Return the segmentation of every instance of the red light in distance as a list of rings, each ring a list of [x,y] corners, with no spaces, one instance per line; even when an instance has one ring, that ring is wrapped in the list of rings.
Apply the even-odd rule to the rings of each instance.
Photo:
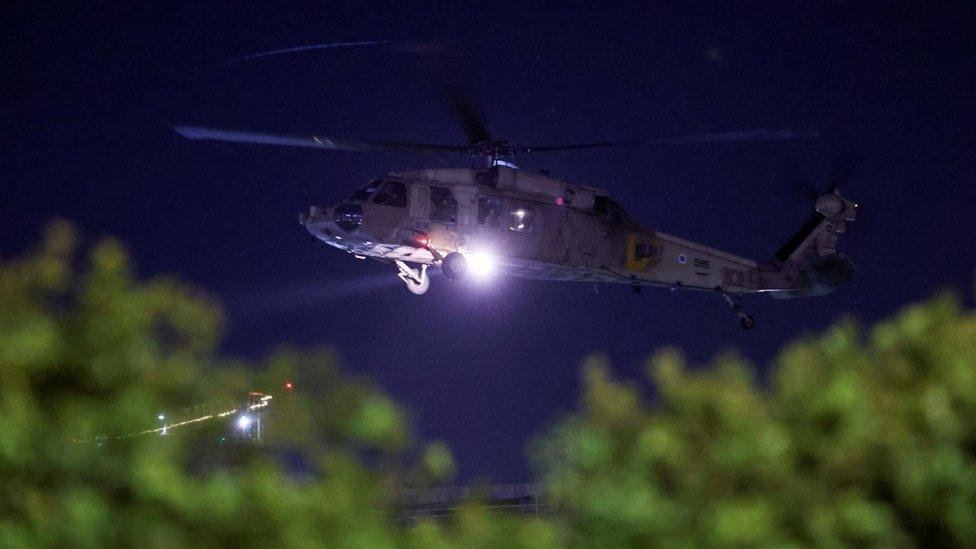
[[[291,390],[294,388],[294,384],[290,381],[286,381],[284,384],[284,388],[287,390]]]

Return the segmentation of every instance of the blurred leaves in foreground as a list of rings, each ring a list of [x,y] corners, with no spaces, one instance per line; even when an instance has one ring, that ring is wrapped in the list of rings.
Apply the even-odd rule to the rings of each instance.
[[[976,317],[947,295],[909,308],[865,334],[852,322],[842,322],[817,338],[807,338],[786,347],[772,370],[768,387],[759,387],[750,365],[734,355],[723,356],[707,369],[689,370],[679,352],[662,350],[651,361],[647,373],[654,386],[654,406],[647,406],[635,386],[609,379],[605,365],[593,360],[585,368],[583,408],[535,444],[534,454],[559,515],[572,524],[572,540],[581,545],[702,545],[931,546],[976,545]]]
[[[498,513],[469,503],[448,520],[405,523],[397,516],[397,490],[448,482],[455,468],[449,449],[439,442],[424,446],[413,437],[403,410],[373,386],[340,372],[331,353],[282,350],[256,365],[222,359],[214,353],[223,327],[219,307],[204,295],[170,278],[136,282],[123,247],[112,239],[100,242],[79,262],[74,230],[64,222],[52,224],[40,248],[0,266],[0,546],[210,545],[471,547],[631,546],[974,545],[976,533],[976,317],[948,296],[915,306],[866,332],[850,321],[786,347],[763,385],[746,362],[730,353],[704,368],[689,369],[678,351],[659,351],[648,368],[649,388],[612,379],[599,357],[585,364],[581,407],[534,442],[529,452],[551,504],[539,517]],[[155,427],[155,415],[213,402],[240,404],[248,391],[267,391],[275,396],[262,445],[243,443],[217,421],[166,435],[116,436]]]
[[[0,546],[185,546],[189,545],[296,546],[332,542],[359,547],[388,546],[413,539],[446,540],[443,530],[399,529],[391,514],[398,487],[443,481],[453,470],[453,460],[442,443],[418,449],[402,411],[387,397],[368,384],[339,372],[331,353],[282,350],[258,365],[220,359],[214,354],[223,327],[219,307],[206,296],[169,278],[138,283],[121,244],[109,238],[92,247],[84,260],[77,260],[75,231],[68,223],[52,223],[40,248],[0,265]],[[158,427],[157,413],[172,416],[189,407],[212,402],[210,413],[243,405],[250,390],[274,394],[273,414],[267,414],[263,445],[254,445],[235,437],[232,418],[202,422],[199,428],[172,429],[167,436],[152,434],[118,437]]]

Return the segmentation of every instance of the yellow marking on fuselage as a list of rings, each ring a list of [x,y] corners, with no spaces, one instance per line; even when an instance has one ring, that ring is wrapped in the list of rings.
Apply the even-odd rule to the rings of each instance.
[[[649,264],[652,258],[648,257],[640,259],[637,259],[636,255],[637,245],[637,234],[632,232],[627,235],[627,254],[626,269],[632,271],[643,271]]]

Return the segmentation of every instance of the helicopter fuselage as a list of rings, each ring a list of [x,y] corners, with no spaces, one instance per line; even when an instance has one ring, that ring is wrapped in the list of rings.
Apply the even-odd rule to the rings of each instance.
[[[450,253],[489,255],[501,270],[513,276],[540,280],[626,283],[635,286],[662,286],[717,291],[728,294],[786,290],[797,286],[783,269],[754,261],[643,227],[602,190],[570,184],[545,175],[498,166],[490,170],[456,169],[422,170],[391,174],[360,189],[350,197],[326,208],[314,207],[301,219],[308,231],[327,244],[359,257],[426,265],[434,264]]]

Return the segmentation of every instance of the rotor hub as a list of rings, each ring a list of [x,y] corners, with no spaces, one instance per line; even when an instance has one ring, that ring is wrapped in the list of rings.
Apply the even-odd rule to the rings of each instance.
[[[478,157],[482,157],[492,161],[501,158],[509,158],[515,155],[517,151],[507,140],[485,141],[473,142],[470,146],[468,151],[470,156]]]

